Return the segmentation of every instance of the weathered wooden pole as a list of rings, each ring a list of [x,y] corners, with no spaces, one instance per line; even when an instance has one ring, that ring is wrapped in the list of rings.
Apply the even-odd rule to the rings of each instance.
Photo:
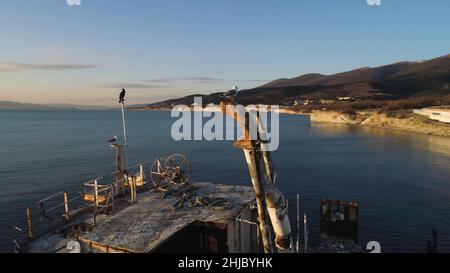
[[[137,177],[133,176],[133,195],[134,203],[138,202],[137,201]]]
[[[131,178],[131,182],[129,178],[127,178],[130,194],[131,200],[131,204],[134,204],[134,195],[133,184],[134,178],[133,176],[129,177]]]
[[[243,149],[254,189],[256,197],[258,212],[259,230],[260,228],[263,244],[265,254],[272,252],[272,244],[270,235],[270,227],[268,226],[266,218],[267,218],[267,205],[264,198],[265,194],[264,188],[261,183],[261,180],[259,175],[258,166],[255,160],[255,151],[248,149]]]
[[[234,102],[234,98],[228,98],[227,100],[221,101],[220,106],[224,115],[229,115],[234,119],[242,126],[244,137],[243,141],[237,141],[235,145],[243,149],[256,197],[259,227],[263,244],[264,252],[267,253],[272,253],[272,245],[270,233],[270,228],[267,222],[267,206],[265,200],[265,192],[260,175],[259,164],[257,163],[255,153],[257,152],[253,142],[250,138],[249,125],[249,118],[246,114],[243,118],[233,107]]]
[[[276,173],[275,173],[271,157],[271,153],[267,151],[262,151],[264,161],[265,165],[266,172],[270,183],[275,183],[276,177]]]
[[[69,221],[69,215],[68,194],[65,190],[63,194],[64,198],[64,217],[66,221]]]
[[[260,225],[261,234],[266,253],[272,251],[272,238],[270,235],[270,229],[266,219],[268,215],[276,236],[275,244],[279,252],[285,252],[290,250],[292,244],[291,229],[288,214],[288,202],[282,193],[276,188],[274,184],[276,177],[271,158],[270,151],[265,150],[264,143],[266,137],[261,138],[261,134],[266,134],[264,127],[261,123],[259,110],[256,113],[256,117],[250,120],[251,114],[244,110],[240,109],[237,112],[236,107],[232,108],[229,104],[233,103],[233,99],[226,98],[220,105],[223,113],[229,115],[235,119],[242,128],[244,137],[243,140],[236,141],[235,146],[242,148],[245,154],[248,167],[256,195]]]
[[[134,177],[133,185],[134,193],[134,200],[136,204],[137,201],[137,177]]]
[[[129,184],[130,188],[131,202],[132,204],[136,203],[136,178],[133,174],[131,177],[131,182]]]
[[[275,245],[279,252],[285,252],[290,250],[292,245],[291,229],[288,214],[288,201],[275,185],[276,175],[271,157],[271,152],[265,149],[265,144],[267,140],[264,125],[261,121],[259,108],[256,114],[257,142],[257,149],[255,154],[255,158],[260,170],[260,176],[262,177],[263,185],[265,192],[265,199],[268,212],[275,235]]]
[[[27,206],[26,209],[26,220],[28,228],[28,236],[31,240],[33,237],[32,227],[31,216],[31,211],[30,206]]]

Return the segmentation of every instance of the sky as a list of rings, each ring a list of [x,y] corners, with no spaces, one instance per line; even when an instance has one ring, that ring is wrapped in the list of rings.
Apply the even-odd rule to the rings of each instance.
[[[0,100],[36,103],[66,103],[92,105],[115,105],[120,88],[127,88],[127,103],[143,104],[196,93],[206,94],[226,90],[237,84],[241,89],[255,87],[275,79],[293,77],[308,73],[329,74],[366,66],[378,66],[394,62],[430,59],[450,53],[450,0],[381,0],[381,6],[369,6],[365,0],[81,0],[81,6],[69,6],[66,0],[0,0]]]

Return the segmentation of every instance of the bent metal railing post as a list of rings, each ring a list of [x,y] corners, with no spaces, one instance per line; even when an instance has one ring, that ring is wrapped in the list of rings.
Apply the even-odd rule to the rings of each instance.
[[[69,202],[68,198],[68,194],[65,190],[63,194],[64,196],[64,217],[66,221],[69,221],[69,206],[68,202]]]
[[[31,213],[30,206],[27,206],[26,211],[26,220],[28,228],[28,235],[29,239],[32,239],[33,237],[32,227],[31,218]]]

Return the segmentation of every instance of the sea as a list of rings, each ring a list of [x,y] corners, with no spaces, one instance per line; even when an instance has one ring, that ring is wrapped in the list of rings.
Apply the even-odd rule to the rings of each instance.
[[[277,185],[288,199],[292,230],[296,233],[295,199],[298,193],[301,197],[301,215],[306,214],[309,220],[309,241],[311,245],[318,244],[320,229],[320,198],[354,201],[359,202],[359,242],[364,248],[369,241],[380,242],[382,252],[424,252],[433,228],[438,232],[438,252],[450,252],[450,138],[345,125],[311,123],[308,116],[280,114],[279,148],[272,153],[277,176]],[[49,110],[0,110],[0,252],[9,252],[13,250],[12,239],[19,233],[15,227],[26,228],[25,209],[27,205],[35,209],[37,200],[64,190],[68,191],[71,197],[77,195],[85,181],[110,173],[114,170],[114,151],[106,141],[115,135],[122,141],[121,113],[119,109],[104,111]],[[176,141],[172,138],[171,127],[176,120],[169,112],[155,111],[128,111],[126,117],[128,132],[128,161],[130,165],[141,162],[148,162],[173,153],[182,153],[191,161],[192,173],[191,180],[252,186],[242,150],[233,146],[233,141],[206,140]]]

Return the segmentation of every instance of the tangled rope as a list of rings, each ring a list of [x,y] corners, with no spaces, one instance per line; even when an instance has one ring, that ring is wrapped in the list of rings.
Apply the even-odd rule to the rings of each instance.
[[[232,204],[225,198],[221,197],[210,197],[196,196],[192,198],[189,194],[185,193],[184,193],[182,197],[173,205],[174,210],[182,208],[185,202],[189,200],[189,204],[188,207],[191,208],[202,206],[206,206],[215,209],[220,209],[227,210],[232,208]]]

